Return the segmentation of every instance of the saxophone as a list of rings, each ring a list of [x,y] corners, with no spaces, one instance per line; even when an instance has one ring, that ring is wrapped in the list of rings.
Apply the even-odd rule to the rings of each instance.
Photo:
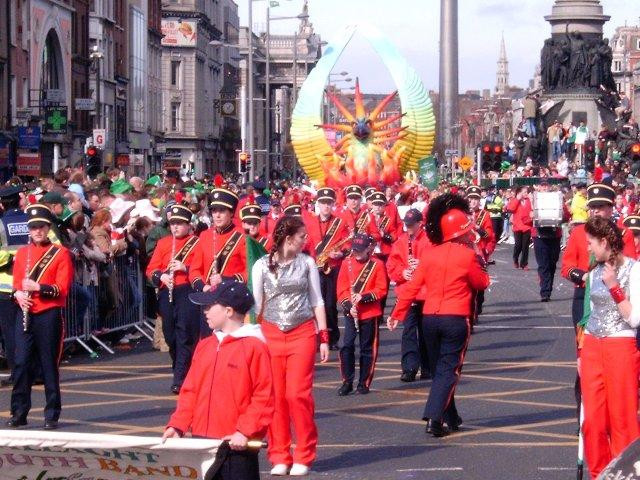
[[[349,235],[349,236],[339,241],[331,248],[326,249],[316,257],[316,265],[321,272],[325,274],[330,274],[331,268],[328,263],[329,263],[330,255],[335,252],[339,250],[343,245],[352,240],[353,235]]]

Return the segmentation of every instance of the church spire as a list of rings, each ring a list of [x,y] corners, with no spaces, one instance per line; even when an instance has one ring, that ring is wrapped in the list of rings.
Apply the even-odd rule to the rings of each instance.
[[[504,37],[504,34],[502,34],[499,58],[497,63],[496,82],[496,86],[495,90],[497,95],[504,95],[509,87],[509,79],[508,62]]]

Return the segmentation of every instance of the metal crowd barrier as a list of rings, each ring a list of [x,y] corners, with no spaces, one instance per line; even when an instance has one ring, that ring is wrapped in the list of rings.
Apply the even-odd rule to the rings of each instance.
[[[134,328],[151,341],[154,339],[143,327],[153,330],[153,326],[145,321],[144,276],[140,269],[138,258],[123,255],[113,259],[111,263],[112,270],[107,277],[101,276],[98,285],[84,285],[74,282],[68,296],[65,311],[65,342],[78,342],[94,359],[98,355],[89,345],[89,340],[93,340],[110,354],[116,353],[100,339],[98,335]]]

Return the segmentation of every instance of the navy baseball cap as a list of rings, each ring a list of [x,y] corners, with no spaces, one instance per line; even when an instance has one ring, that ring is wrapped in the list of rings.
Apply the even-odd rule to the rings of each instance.
[[[352,250],[356,252],[362,252],[366,250],[372,243],[373,239],[370,235],[362,233],[358,233],[354,235],[352,242]]]
[[[403,220],[405,224],[405,225],[410,226],[414,225],[417,223],[421,222],[423,219],[421,212],[418,210],[413,208],[409,210],[408,210],[405,215]]]
[[[203,306],[219,305],[233,308],[234,311],[243,315],[249,312],[253,306],[255,302],[252,294],[244,283],[238,282],[231,280],[226,280],[221,283],[212,291],[195,293],[190,294],[189,298],[192,303]]]

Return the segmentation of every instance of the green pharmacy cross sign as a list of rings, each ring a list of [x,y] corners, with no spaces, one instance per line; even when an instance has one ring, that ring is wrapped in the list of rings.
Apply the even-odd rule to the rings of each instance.
[[[45,115],[45,131],[50,134],[67,134],[67,106],[57,106],[55,107],[47,107]]]

